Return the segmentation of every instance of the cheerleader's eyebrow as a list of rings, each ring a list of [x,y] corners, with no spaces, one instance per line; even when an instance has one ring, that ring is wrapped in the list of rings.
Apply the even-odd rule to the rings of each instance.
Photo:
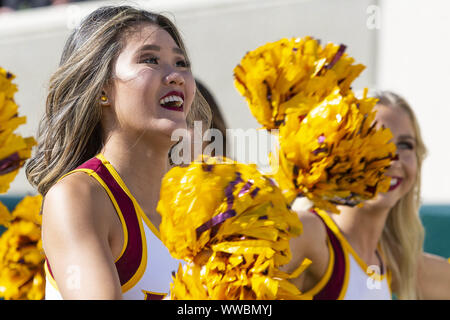
[[[397,139],[397,141],[409,142],[414,144],[415,146],[417,143],[417,139],[413,136],[408,134],[406,135],[399,135]]]
[[[399,139],[407,140],[411,140],[415,142],[416,140],[416,138],[410,135],[401,135],[400,134]]]
[[[161,51],[161,47],[157,45],[149,44],[145,45],[141,46],[138,51],[140,52],[149,50],[152,51]],[[173,47],[172,50],[174,53],[179,54],[184,56],[184,52],[178,47]]]

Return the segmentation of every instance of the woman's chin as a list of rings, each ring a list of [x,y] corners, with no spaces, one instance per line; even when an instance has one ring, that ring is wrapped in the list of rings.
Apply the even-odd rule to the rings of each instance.
[[[187,135],[187,125],[184,119],[179,120],[177,119],[159,119],[154,121],[148,131],[148,138],[152,140],[156,140],[160,143],[166,143],[170,146],[179,141],[180,137],[183,137]]]
[[[397,202],[400,198],[397,194],[391,191],[390,192],[384,193],[378,193],[378,194],[374,199],[366,201],[366,205],[371,207],[382,208],[392,208]]]

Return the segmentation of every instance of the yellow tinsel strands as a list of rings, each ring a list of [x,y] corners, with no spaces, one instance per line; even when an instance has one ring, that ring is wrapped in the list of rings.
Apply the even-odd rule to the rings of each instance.
[[[278,182],[289,202],[300,194],[309,198],[317,207],[337,213],[336,205],[347,205],[354,206],[374,197],[379,192],[385,192],[389,189],[390,178],[384,175],[395,155],[396,149],[395,145],[391,143],[392,135],[389,129],[375,127],[374,119],[375,113],[371,111],[366,113],[361,112],[362,108],[372,107],[377,103],[375,99],[364,97],[358,100],[352,95],[342,96],[336,90],[304,117],[294,113],[287,116],[284,124],[280,128],[280,148],[276,165],[274,179]]]
[[[246,54],[234,71],[235,85],[238,90],[246,99],[252,113],[258,122],[266,129],[278,128],[284,121],[285,115],[293,111],[302,114],[306,114],[317,104],[337,88],[345,95],[349,89],[351,82],[360,74],[365,67],[361,64],[353,65],[354,59],[344,53],[346,47],[329,44],[324,47],[320,45],[319,41],[310,37],[285,39],[264,45]]]
[[[41,215],[39,214],[43,197],[39,196],[27,196],[18,204],[10,215],[7,208],[2,205],[0,209],[0,223],[9,228],[0,236],[0,296],[7,300],[38,300],[43,299],[45,287],[44,264],[44,257],[41,238]]]
[[[280,149],[276,155],[270,155],[273,168],[273,176],[281,188],[289,203],[299,196],[307,196],[317,207],[334,212],[338,212],[336,205],[359,205],[365,200],[375,197],[378,192],[386,192],[389,187],[389,178],[383,175],[395,157],[395,145],[390,142],[392,136],[389,129],[377,128],[374,122],[376,99],[367,97],[367,90],[362,98],[356,98],[350,87],[352,82],[365,67],[360,64],[354,64],[354,59],[344,53],[346,46],[340,45],[328,44],[323,48],[317,40],[310,37],[293,39],[282,39],[276,42],[267,44],[246,54],[239,65],[235,69],[235,84],[239,92],[246,98],[252,113],[262,126],[267,129],[279,128]]]
[[[31,137],[24,138],[19,135],[13,133],[18,126],[26,122],[26,117],[18,117],[18,107],[14,100],[14,95],[17,91],[17,86],[11,82],[15,77],[14,75],[0,67],[0,193],[5,193],[9,188],[10,183],[13,181],[19,170],[27,159],[31,156],[31,149],[36,143],[35,139]]]
[[[41,196],[28,196],[23,199],[11,213],[4,205],[0,203],[0,224],[8,228],[0,237],[0,296],[7,300],[20,300],[24,299],[35,300],[43,299],[45,283],[43,267],[44,258],[41,237],[41,217],[39,213],[42,200]],[[24,138],[14,133],[17,127],[26,122],[26,117],[18,117],[18,107],[14,100],[14,95],[17,91],[17,86],[12,82],[16,76],[0,67],[0,193],[5,193],[16,176],[19,170],[31,155],[31,148],[37,143],[33,137]]]
[[[205,162],[195,162],[186,168],[177,167],[170,170],[163,179],[157,211],[162,215],[162,221],[160,227],[161,239],[168,248],[173,257],[187,261],[186,265],[179,268],[171,287],[171,299],[295,299],[301,297],[301,293],[288,282],[289,275],[281,272],[278,268],[292,259],[288,239],[301,233],[301,224],[295,213],[290,210],[279,188],[267,177],[261,174],[254,165],[245,165],[225,159],[210,158]]]

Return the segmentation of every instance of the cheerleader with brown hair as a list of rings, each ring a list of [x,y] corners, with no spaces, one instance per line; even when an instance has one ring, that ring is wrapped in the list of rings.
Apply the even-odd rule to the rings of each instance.
[[[161,299],[168,293],[172,272],[178,268],[178,261],[172,258],[160,240],[159,231],[160,217],[156,210],[162,178],[168,168],[168,152],[172,145],[171,135],[175,129],[184,129],[200,112],[209,120],[209,110],[201,96],[197,92],[186,51],[178,31],[169,19],[161,15],[126,6],[100,7],[83,20],[79,28],[75,29],[65,45],[59,67],[51,79],[45,115],[40,125],[37,150],[27,166],[27,178],[44,197],[43,208],[42,238],[46,257],[47,282],[46,299]]]

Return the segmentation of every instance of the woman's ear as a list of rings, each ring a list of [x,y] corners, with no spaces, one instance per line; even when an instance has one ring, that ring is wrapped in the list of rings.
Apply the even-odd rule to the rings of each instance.
[[[100,98],[100,104],[103,106],[110,106],[110,97],[109,99],[107,92],[106,94],[106,90],[102,90]]]
[[[99,98],[99,102],[101,105],[102,106],[111,106],[111,105],[113,101],[113,86],[110,81],[107,81],[102,87],[102,89],[101,94]]]

